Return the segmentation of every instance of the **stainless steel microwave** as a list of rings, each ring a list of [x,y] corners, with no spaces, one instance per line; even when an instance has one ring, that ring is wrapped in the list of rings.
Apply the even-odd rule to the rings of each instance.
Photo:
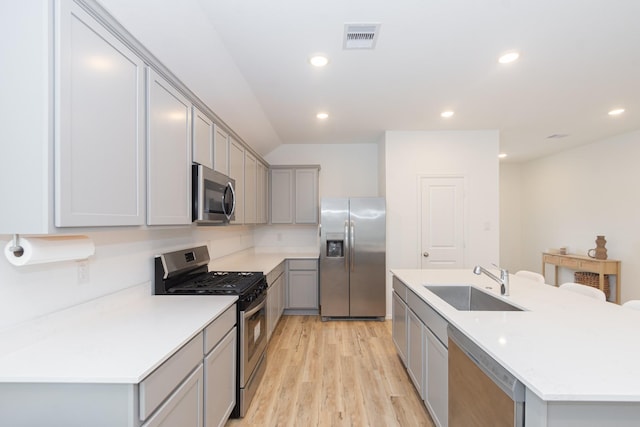
[[[226,224],[235,219],[235,180],[223,174],[201,165],[195,164],[192,167],[192,221],[201,224]]]

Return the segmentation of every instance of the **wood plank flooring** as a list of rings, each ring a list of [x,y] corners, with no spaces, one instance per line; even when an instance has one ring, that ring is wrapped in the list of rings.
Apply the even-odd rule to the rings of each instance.
[[[431,419],[397,354],[391,336],[391,321],[334,321],[322,322],[319,316],[283,316],[273,334],[267,352],[268,368],[244,419],[229,420],[226,427],[256,426],[433,426]]]

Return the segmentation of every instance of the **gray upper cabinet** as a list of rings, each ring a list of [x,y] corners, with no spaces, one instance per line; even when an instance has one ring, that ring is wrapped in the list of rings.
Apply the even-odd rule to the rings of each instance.
[[[214,146],[214,125],[212,120],[197,108],[194,105],[192,114],[193,128],[193,149],[192,158],[193,162],[200,164],[213,170]]]
[[[3,22],[7,34],[20,34],[19,40],[12,44],[13,48],[2,49],[2,69],[0,110],[12,113],[0,128],[0,164],[5,178],[0,184],[3,206],[0,216],[0,233],[46,234],[58,232],[56,227],[124,226],[144,224],[145,216],[144,191],[145,187],[144,156],[145,131],[144,62],[104,25],[73,1],[62,0],[55,3],[55,15],[53,2],[17,2],[11,6],[11,17]]]
[[[318,182],[319,172],[319,166],[293,166],[289,167],[277,166],[270,169],[271,178],[270,183],[271,188],[270,195],[271,223],[276,224],[318,224],[319,196]]]
[[[227,133],[218,126],[215,126],[214,135],[214,170],[219,172],[225,175],[229,175],[229,137]]]
[[[268,172],[268,168],[258,160],[256,168],[256,224],[267,224],[267,216]]]
[[[232,221],[232,224],[244,224],[245,220],[245,186],[244,169],[245,151],[244,146],[233,138],[229,138],[229,176],[235,180],[236,207],[235,210],[235,221]]]
[[[144,224],[144,63],[137,56],[75,3],[61,1],[59,52],[56,65],[59,70],[56,101],[59,109],[58,128],[55,139],[55,225],[59,227],[86,226],[139,225]]]
[[[152,225],[164,225],[191,224],[191,113],[191,102],[156,72],[148,68],[148,139],[147,162],[148,177],[147,192],[148,202],[147,207],[148,213],[147,224]]]
[[[245,187],[244,191],[245,195],[245,218],[244,220],[245,224],[256,224],[257,212],[256,208],[257,206],[257,192],[256,177],[257,165],[256,158],[248,151],[245,151],[244,175],[245,179],[244,181]]]

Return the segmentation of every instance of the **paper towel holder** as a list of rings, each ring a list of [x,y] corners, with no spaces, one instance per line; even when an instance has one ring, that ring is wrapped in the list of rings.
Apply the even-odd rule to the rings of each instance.
[[[13,238],[13,242],[12,246],[8,249],[17,257],[21,257],[24,253],[24,249],[23,247],[19,245],[19,234],[14,234]]]

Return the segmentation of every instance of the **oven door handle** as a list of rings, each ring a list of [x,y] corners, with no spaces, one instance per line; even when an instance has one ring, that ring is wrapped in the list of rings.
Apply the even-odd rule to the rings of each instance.
[[[261,300],[258,304],[258,305],[253,308],[249,311],[244,313],[244,317],[246,318],[250,317],[261,309],[263,308],[266,303],[266,294],[261,295]]]

